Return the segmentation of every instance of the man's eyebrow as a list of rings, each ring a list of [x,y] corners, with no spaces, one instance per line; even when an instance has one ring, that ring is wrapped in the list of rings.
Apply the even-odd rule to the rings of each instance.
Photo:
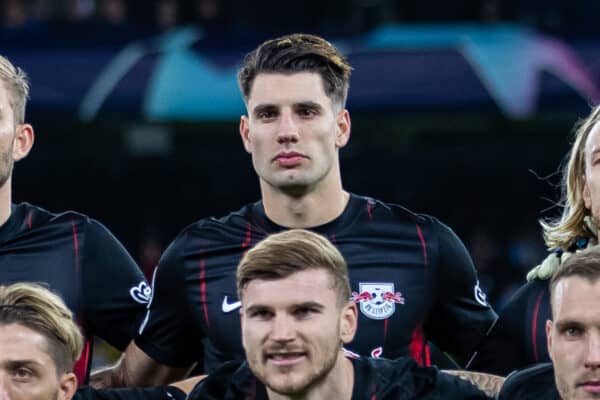
[[[569,327],[577,327],[581,328],[585,326],[586,325],[581,322],[576,320],[571,319],[567,319],[563,320],[560,320],[554,323],[559,330]]]
[[[301,101],[303,102],[298,102],[294,104],[294,108],[315,108],[322,109],[323,107],[322,105],[316,102],[312,101]]]
[[[9,360],[6,360],[1,363],[3,364],[10,368],[18,368],[18,367],[31,365],[38,366],[43,366],[43,364],[38,361],[34,359],[13,359]]]
[[[326,307],[322,304],[314,301],[309,301],[305,302],[294,304],[290,307],[295,308],[312,308],[323,309]]]
[[[320,310],[325,308],[325,305],[314,301],[305,301],[307,302],[295,303],[288,306],[289,309],[310,308],[315,308]],[[249,312],[263,310],[272,310],[273,307],[263,304],[257,303],[259,304],[253,304],[245,308],[246,312]]]
[[[276,105],[268,103],[263,103],[265,104],[259,104],[253,108],[252,113],[253,115],[257,115],[262,112],[267,111],[274,111],[278,109]]]

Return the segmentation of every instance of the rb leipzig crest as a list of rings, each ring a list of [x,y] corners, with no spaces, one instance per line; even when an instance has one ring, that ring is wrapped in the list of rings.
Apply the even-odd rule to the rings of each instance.
[[[360,311],[369,318],[379,320],[389,318],[395,311],[395,304],[404,304],[405,300],[401,293],[395,291],[393,283],[361,283],[359,285],[359,292],[352,292],[352,301],[360,304]]]

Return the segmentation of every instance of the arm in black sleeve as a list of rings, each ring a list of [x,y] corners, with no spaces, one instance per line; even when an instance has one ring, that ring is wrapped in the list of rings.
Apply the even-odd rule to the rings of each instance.
[[[148,307],[147,313],[141,325],[135,341],[136,345],[157,362],[173,367],[187,367],[202,358],[202,331],[193,324],[193,317],[188,300],[188,282],[191,278],[186,274],[185,261],[188,257],[185,237],[184,233],[172,242],[162,256],[154,275],[153,281],[152,298]]]
[[[428,338],[444,351],[450,354],[459,364],[464,366],[497,318],[496,314],[487,302],[486,297],[480,287],[476,271],[470,256],[464,245],[451,229],[434,219],[432,228],[437,231],[438,243],[438,260],[437,265],[433,266],[436,281],[437,295],[433,308],[425,324],[425,331]]]
[[[81,387],[76,393],[73,400],[183,400],[186,398],[186,394],[178,388],[171,386],[165,387],[143,388],[104,389],[94,389],[90,387]]]
[[[545,289],[542,285],[531,282],[521,287],[511,298],[503,309],[497,322],[483,342],[468,369],[502,375],[506,375],[515,370],[536,362],[531,356],[532,331],[526,327],[532,324],[532,317],[529,310],[535,311],[535,305],[536,297]],[[536,328],[535,342],[541,342],[537,337],[544,328],[545,318],[541,318],[539,323],[543,325]],[[545,346],[542,340],[540,346]],[[537,286],[542,286],[539,290]]]
[[[84,315],[86,334],[98,336],[122,351],[135,336],[136,331],[145,312],[150,295],[150,288],[146,281],[142,272],[124,247],[106,227],[94,220],[90,220],[86,225],[82,253],[82,294],[84,305]]]

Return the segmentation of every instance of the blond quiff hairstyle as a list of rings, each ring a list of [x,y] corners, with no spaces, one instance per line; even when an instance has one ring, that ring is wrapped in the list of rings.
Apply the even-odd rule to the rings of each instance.
[[[73,319],[73,315],[59,296],[40,285],[31,283],[16,283],[9,286],[0,286],[0,325],[17,324],[22,325],[44,336],[47,340],[48,353],[55,363],[58,374],[71,372],[75,362],[80,356],[83,345],[83,339],[80,331]]]
[[[4,84],[9,96],[9,101],[12,108],[15,122],[15,124],[21,124],[25,122],[25,110],[30,88],[27,75],[21,68],[15,66],[6,58],[0,55],[0,80]]]
[[[332,243],[324,237],[316,233],[302,229],[292,229],[268,236],[245,254],[238,266],[237,273],[237,283],[238,297],[242,300],[242,293],[245,287],[253,280],[273,280],[284,279],[297,272],[310,269],[322,269],[328,272],[332,278],[332,286],[338,293],[338,303],[341,307],[349,302],[351,292],[346,263],[342,255]]]

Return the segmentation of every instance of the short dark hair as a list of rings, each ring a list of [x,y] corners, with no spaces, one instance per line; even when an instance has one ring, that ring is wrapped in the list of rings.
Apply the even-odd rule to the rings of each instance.
[[[553,298],[556,287],[561,280],[574,276],[580,277],[587,280],[592,283],[596,282],[600,277],[600,246],[595,246],[576,253],[566,259],[559,269],[553,276],[550,282],[550,295],[551,307],[553,307]]]
[[[330,43],[321,37],[309,34],[296,33],[284,36],[264,42],[251,52],[246,55],[243,65],[238,73],[238,82],[244,101],[248,101],[254,80],[259,73],[277,73],[290,74],[304,72],[314,72],[319,73],[323,81],[325,93],[333,102],[345,107],[349,84],[349,79],[352,68],[344,56]]]
[[[237,286],[239,298],[242,299],[242,292],[249,282],[256,279],[267,280],[273,280],[284,279],[297,272],[310,269],[322,269],[328,272],[332,278],[332,286],[338,293],[338,304],[342,306],[348,303],[351,293],[346,262],[339,250],[326,238],[316,233],[302,229],[291,229],[267,237],[246,253],[240,262],[237,269]]]

